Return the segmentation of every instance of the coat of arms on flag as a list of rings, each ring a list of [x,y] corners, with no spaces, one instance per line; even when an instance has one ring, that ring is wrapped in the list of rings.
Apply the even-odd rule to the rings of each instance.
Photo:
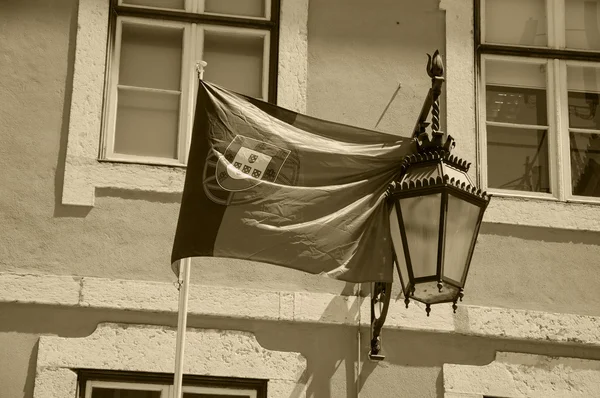
[[[241,191],[249,189],[257,185],[262,181],[275,182],[282,168],[291,151],[279,147],[273,144],[261,141],[241,135],[237,135],[228,146],[225,151],[224,155],[220,156],[216,166],[215,176],[219,186],[228,191]]]

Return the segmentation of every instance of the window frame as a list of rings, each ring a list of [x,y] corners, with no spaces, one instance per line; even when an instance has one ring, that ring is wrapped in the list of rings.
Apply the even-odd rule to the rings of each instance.
[[[153,164],[104,161],[99,159],[102,140],[102,122],[108,62],[110,62],[110,25],[113,0],[79,0],[72,78],[69,102],[67,143],[62,180],[62,205],[72,206],[93,207],[97,189],[130,190],[180,195],[183,187],[185,168],[181,166],[158,166]],[[271,45],[278,45],[278,57],[271,61],[277,64],[277,73],[269,75],[278,82],[270,88],[276,95],[277,105],[301,113],[306,113],[308,78],[308,0],[282,0],[279,4],[279,27],[271,37]],[[218,16],[206,16],[215,20],[220,20]]]
[[[572,194],[571,163],[568,118],[568,103],[567,70],[568,65],[596,66],[600,68],[600,50],[579,50],[566,48],[564,10],[565,0],[545,0],[546,7],[548,42],[546,47],[485,43],[485,0],[474,0],[474,53],[476,69],[476,107],[477,145],[479,164],[478,181],[481,187],[498,196],[590,204],[600,204],[600,197],[584,196]],[[550,194],[535,192],[497,189],[488,187],[487,158],[485,59],[512,60],[520,62],[538,62],[545,60],[547,66],[546,85],[548,127]]]
[[[170,398],[173,391],[173,374],[150,372],[139,372],[91,369],[77,369],[78,398],[91,398],[91,388],[95,386],[113,388],[129,388],[144,391],[161,391],[161,398]],[[268,384],[268,379],[192,375],[184,374],[182,378],[182,389],[184,393],[225,392],[250,394],[252,398],[267,398]],[[224,398],[233,394],[222,394]]]
[[[275,104],[277,100],[278,43],[280,0],[265,0],[265,17],[254,17],[227,15],[202,12],[204,0],[184,0],[185,10],[174,10],[155,7],[123,4],[123,0],[111,0],[110,7],[109,38],[108,42],[104,97],[102,113],[101,140],[98,156],[98,161],[130,163],[163,166],[186,167],[192,131],[191,119],[195,101],[194,94],[197,90],[198,84],[192,63],[202,58],[205,32],[223,32],[263,38],[263,61],[261,99]],[[150,26],[158,28],[182,29],[182,51],[177,138],[175,159],[143,155],[135,155],[116,153],[114,149],[115,142],[119,83],[119,72],[122,38],[123,24]],[[139,91],[153,91],[166,93],[167,90],[140,89]]]

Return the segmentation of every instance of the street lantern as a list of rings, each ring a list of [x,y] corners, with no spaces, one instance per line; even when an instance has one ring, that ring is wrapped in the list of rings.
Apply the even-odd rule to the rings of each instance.
[[[462,300],[467,275],[484,212],[490,200],[488,195],[477,188],[468,175],[469,163],[450,153],[455,144],[453,138],[440,130],[439,99],[444,78],[442,59],[437,50],[433,57],[429,56],[427,71],[432,80],[432,86],[427,95],[413,133],[417,151],[404,159],[397,179],[390,184],[387,191],[390,214],[390,226],[394,257],[407,307],[411,299],[424,303],[428,317],[433,304],[452,302],[455,313],[457,300]],[[391,292],[391,283],[375,283],[372,288],[371,309],[371,349],[369,358],[379,360],[385,358],[380,354],[381,346],[380,333],[387,313]],[[426,120],[431,110],[431,135],[426,130],[429,124]]]
[[[469,166],[466,162],[452,155],[445,149],[452,140],[449,136],[444,147],[431,146],[420,147],[419,152],[406,158],[403,165],[405,171],[399,181],[392,183],[389,191],[391,208],[390,224],[396,264],[400,275],[400,279],[407,307],[411,298],[425,304],[428,316],[431,304],[453,302],[453,307],[456,312],[456,302],[463,297],[463,291],[471,259],[484,212],[489,202],[489,196],[477,189],[467,174]]]

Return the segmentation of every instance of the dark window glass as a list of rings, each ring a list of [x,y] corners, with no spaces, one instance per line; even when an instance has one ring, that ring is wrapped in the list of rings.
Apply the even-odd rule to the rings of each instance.
[[[104,388],[94,387],[92,391],[92,398],[161,398],[161,391],[144,391],[136,390],[122,389]]]
[[[182,398],[248,398],[251,396],[247,395],[228,395],[204,393],[184,393]]]
[[[571,172],[572,184],[572,191],[573,195],[600,197],[600,134],[575,133],[571,132],[570,137]]]
[[[595,93],[569,92],[568,95],[569,121],[569,127],[573,128],[596,129],[600,129],[600,114],[598,111],[598,106],[600,102],[600,98],[599,94]]]
[[[550,192],[549,179],[548,146],[547,131],[542,130],[506,127],[488,126],[487,131],[488,186],[493,188],[524,191],[545,192]]]
[[[547,125],[546,98],[546,91],[539,89],[515,88],[487,85],[486,88],[486,111],[487,121],[520,124],[543,125]]]

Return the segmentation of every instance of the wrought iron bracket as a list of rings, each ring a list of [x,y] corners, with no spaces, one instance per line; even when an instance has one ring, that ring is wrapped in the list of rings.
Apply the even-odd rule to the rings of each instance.
[[[376,282],[372,284],[371,297],[371,328],[370,339],[371,348],[369,354],[369,358],[372,360],[382,360],[386,357],[381,354],[382,345],[381,336],[381,332],[388,312],[391,294],[392,283]]]

